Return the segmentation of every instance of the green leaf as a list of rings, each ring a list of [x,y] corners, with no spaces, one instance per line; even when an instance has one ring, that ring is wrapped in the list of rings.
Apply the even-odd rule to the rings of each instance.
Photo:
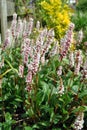
[[[63,58],[63,64],[66,63],[64,64],[69,64],[69,60],[65,58]]]
[[[10,113],[8,111],[5,115],[5,121],[8,122],[12,120],[12,117]]]
[[[0,103],[2,101],[2,97],[0,97]]]
[[[3,124],[2,123],[0,123],[0,128],[2,127]],[[0,130],[2,130],[0,129]]]
[[[49,106],[47,103],[46,105],[42,105],[40,109],[43,111],[47,112],[45,113],[49,112],[50,107]]]
[[[84,91],[79,94],[79,97],[82,98],[86,96],[87,96],[87,90]]]
[[[87,111],[87,106],[79,106],[78,108],[74,108],[74,110],[72,110],[72,113],[83,112]]]
[[[45,92],[44,94],[42,90],[38,92],[35,98],[36,98],[36,102],[37,106],[40,106],[42,102],[43,102],[45,97]]]
[[[39,122],[38,124],[42,126],[48,126],[48,122],[44,121],[45,122]]]
[[[32,107],[28,109],[26,113],[28,116],[32,117],[34,115],[34,111],[33,111]]]
[[[54,112],[52,108],[50,118],[50,122],[52,122],[54,116]]]
[[[58,114],[56,114],[55,116],[54,114],[54,119],[53,120],[54,124],[58,124],[58,122],[62,119],[62,115]]]
[[[31,127],[34,129],[39,129],[39,126],[36,124],[35,124]]]
[[[26,126],[25,128],[24,126],[24,130],[33,130],[30,126]]]
[[[66,130],[67,128],[67,127],[64,123],[63,126]]]
[[[77,94],[79,87],[78,85],[74,85],[73,87],[72,85],[72,92],[73,90],[75,94],[76,92]]]
[[[65,109],[61,109],[63,110],[63,114],[68,114],[68,110],[67,112]]]
[[[42,81],[40,83],[42,86],[45,93],[47,92],[48,84],[46,82]]]
[[[51,130],[62,130],[59,128],[54,128]]]
[[[20,102],[22,102],[22,99],[18,98],[16,98],[15,101]]]

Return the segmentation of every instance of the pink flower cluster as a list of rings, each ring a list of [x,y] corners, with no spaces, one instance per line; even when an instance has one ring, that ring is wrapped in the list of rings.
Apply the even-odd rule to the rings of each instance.
[[[75,130],[81,130],[83,128],[84,120],[84,113],[83,112],[79,112],[79,113],[73,125]]]
[[[38,20],[36,24],[36,28],[39,32],[40,26],[40,22]]]
[[[39,28],[40,26],[39,20],[37,23],[36,27],[39,31],[39,35],[38,35],[37,39],[32,39],[30,36],[32,32],[33,28],[33,19],[31,18],[30,17],[29,24],[24,18],[23,23],[21,19],[19,19],[16,27],[16,35],[15,35],[17,39],[23,36],[22,42],[23,40],[23,42],[21,46],[22,59],[23,63],[22,61],[23,67],[21,64],[19,67],[19,76],[22,77],[23,77],[24,67],[25,65],[28,69],[28,71],[26,77],[25,76],[26,82],[26,87],[27,85],[26,89],[29,90],[31,90],[31,87],[33,76],[36,74],[40,67],[40,63],[43,62],[44,64],[45,60],[45,55],[48,51],[52,42],[54,41],[54,32],[53,30],[49,30],[48,32],[47,28],[43,29],[43,30],[39,30]]]
[[[22,45],[22,49],[23,61],[25,65],[28,65],[28,59],[30,55],[31,57],[31,52],[30,39],[29,38],[25,38],[24,40],[24,44]]]
[[[13,44],[13,41],[15,45],[15,40],[20,38],[24,38],[24,39],[29,37],[32,32],[33,28],[33,19],[31,18],[29,18],[29,22],[26,21],[26,19],[22,20],[21,18],[20,20],[20,16],[17,21],[17,15],[15,12],[13,15],[13,18],[10,29],[6,31],[6,38],[4,42],[4,48],[9,45],[10,45],[11,41]]]
[[[64,87],[62,79],[60,79],[60,86],[58,88],[58,94],[60,94],[62,96],[64,93]]]
[[[28,73],[26,77],[26,82],[27,84],[31,84],[32,82],[32,75],[33,77],[32,72],[31,70],[28,70]]]
[[[61,40],[61,44],[60,42],[61,47],[60,52],[60,58],[61,60],[65,57],[68,52],[70,45],[72,41],[72,35],[73,37],[72,33],[73,34],[74,25],[75,24],[71,23],[67,32],[66,33],[65,37],[62,39]]]
[[[13,38],[14,37],[16,37],[16,32],[17,20],[17,14],[15,12],[13,15],[13,20],[11,26],[11,30]]]
[[[49,30],[47,34],[47,38],[45,43],[42,49],[42,56],[41,54],[42,58],[46,52],[48,52],[49,49],[52,42],[53,42],[54,38],[54,30]]]
[[[75,63],[74,58],[74,54],[75,53],[71,52],[70,51],[69,58],[70,67],[74,67],[74,61]]]
[[[59,67],[57,71],[57,75],[60,76],[62,75],[62,66],[59,66]]]
[[[33,18],[30,18],[29,20],[27,33],[28,35],[28,36],[32,33],[33,27]]]
[[[41,61],[41,60],[45,54],[49,49],[49,47],[52,42],[53,36],[55,36],[51,34],[54,32],[49,30],[47,34],[48,34],[47,37],[46,42],[44,43],[44,38],[45,40],[44,36],[46,35],[42,35],[44,30],[40,33],[40,34],[36,41],[36,44],[34,48],[33,57],[31,59],[30,63],[28,65],[28,73],[26,79],[26,83],[31,84],[32,83],[32,79],[35,74],[36,74],[39,69],[39,68]],[[45,46],[45,47],[44,49],[44,44]]]
[[[4,65],[4,58],[3,60],[1,53],[2,55],[2,48],[0,48],[0,67],[1,69]]]
[[[24,70],[24,66],[22,65],[20,65],[19,68],[19,73],[18,73],[21,78],[23,77]]]
[[[51,57],[57,54],[59,54],[59,45],[57,40],[55,40],[54,42],[54,46],[53,44],[51,51],[50,49],[49,56]]]
[[[75,72],[74,72],[77,76],[79,74],[81,65],[82,63],[82,55],[80,50],[77,50],[75,56]]]
[[[84,63],[82,73],[82,79],[87,79],[87,59]]]
[[[20,18],[19,16],[17,27],[16,32],[16,36],[17,40],[20,36],[21,39],[22,35],[23,29],[23,24],[21,19]]]
[[[11,46],[11,41],[12,41],[11,37],[11,33],[9,28],[6,32],[6,34],[4,44],[3,48],[5,49],[6,48]]]

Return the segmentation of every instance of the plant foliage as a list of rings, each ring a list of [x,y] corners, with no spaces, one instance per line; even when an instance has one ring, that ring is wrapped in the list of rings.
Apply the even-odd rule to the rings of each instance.
[[[14,21],[17,25],[14,29],[13,27],[10,35],[8,33],[5,43],[1,47],[1,61],[0,68],[1,66],[0,79],[0,128],[4,130],[9,130],[13,129],[18,130],[57,130],[74,130],[75,127],[74,124],[80,112],[80,117],[84,112],[86,118],[87,112],[87,74],[86,76],[87,70],[87,64],[86,53],[82,50],[81,52],[80,45],[76,45],[75,47],[76,51],[72,53],[76,56],[74,57],[75,65],[70,64],[71,58],[69,56],[71,52],[69,46],[69,44],[72,38],[72,33],[73,23],[69,28],[70,30],[66,32],[65,42],[62,38],[61,42],[65,43],[63,47],[59,45],[57,40],[54,38],[54,34],[53,29],[49,30],[45,29],[32,28],[32,19],[30,19],[30,22],[27,21],[27,26],[24,30],[20,31],[21,29],[19,25],[15,18]],[[65,56],[65,51],[61,51],[64,49],[68,50]],[[18,26],[18,31],[15,32],[17,33],[13,33],[17,28]],[[45,62],[42,62],[41,58],[44,58]],[[12,41],[10,45],[10,41],[10,36],[11,38]],[[19,69],[20,65],[24,68]],[[75,73],[75,70],[77,73],[79,69],[79,74]],[[61,58],[61,53],[64,57]],[[60,67],[62,67],[62,73],[60,68]],[[70,36],[68,38],[67,34]],[[83,122],[83,118],[81,117],[81,118]],[[81,129],[83,127],[83,123],[82,125]],[[41,56],[44,54],[44,57]]]

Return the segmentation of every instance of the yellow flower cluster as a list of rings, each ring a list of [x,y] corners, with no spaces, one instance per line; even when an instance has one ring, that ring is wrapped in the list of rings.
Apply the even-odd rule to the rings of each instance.
[[[68,26],[70,22],[70,12],[71,12],[68,6],[69,5],[67,5],[61,2],[63,1],[59,0],[49,0],[49,2],[43,1],[42,3],[41,1],[41,6],[42,6],[45,12],[45,19],[49,28],[54,28],[56,35],[56,37],[60,39],[64,34],[67,29]]]

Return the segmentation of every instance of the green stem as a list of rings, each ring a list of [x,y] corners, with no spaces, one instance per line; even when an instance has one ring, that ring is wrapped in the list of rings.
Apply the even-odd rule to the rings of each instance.
[[[14,68],[13,69],[18,75],[18,70]]]
[[[4,72],[4,73],[0,75],[0,79],[3,78],[4,74],[5,75],[13,69],[8,69],[8,70]]]
[[[13,67],[9,61],[5,60],[11,68],[12,69],[18,74],[18,70]]]
[[[5,60],[12,69],[13,67],[9,61],[5,59]]]
[[[17,69],[13,68],[12,68],[10,69],[9,69],[2,74],[0,75],[0,79],[4,77],[7,73],[13,70],[14,71],[18,74],[18,73]]]

